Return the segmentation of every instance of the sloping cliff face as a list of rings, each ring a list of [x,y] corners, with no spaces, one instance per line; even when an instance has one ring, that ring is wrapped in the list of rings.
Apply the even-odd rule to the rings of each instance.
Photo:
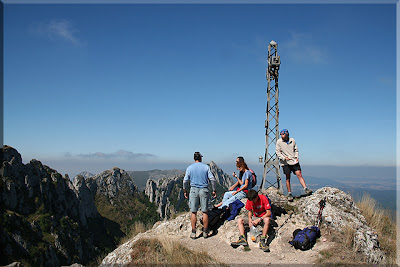
[[[87,226],[87,218],[94,218],[99,216],[92,200],[91,194],[84,182],[78,182],[73,184],[66,178],[54,170],[34,159],[24,166],[21,155],[14,149],[6,145],[2,150],[2,164],[0,168],[0,173],[2,177],[1,184],[1,200],[4,207],[23,215],[30,214],[36,211],[39,204],[43,204],[45,210],[53,214],[58,218],[65,216],[78,219],[79,223],[83,226]]]
[[[142,191],[145,190],[146,184],[148,179],[153,179],[151,180],[156,181],[162,178],[169,177],[171,177],[183,174],[184,172],[180,170],[176,169],[170,170],[162,170],[154,169],[156,170],[140,171],[127,171],[127,172],[134,181],[138,188],[138,190]]]
[[[101,173],[93,176],[86,179],[86,182],[91,191],[92,191],[93,195],[100,194],[104,196],[113,204],[115,198],[124,194],[132,195],[138,190],[131,178],[126,171],[125,171],[116,167],[115,168],[101,172]]]
[[[91,173],[86,171],[84,171],[78,174],[78,175],[82,176],[86,179],[90,177],[92,177],[95,175]]]
[[[157,206],[157,211],[161,218],[170,218],[172,214],[181,211],[188,211],[188,201],[184,198],[183,189],[183,180],[185,175],[183,172],[182,174],[166,177],[156,180],[149,178],[146,184],[145,193],[149,200]],[[217,194],[221,195],[234,183],[233,179],[225,173],[212,161],[209,164],[211,171],[216,179],[217,189]]]
[[[366,263],[385,264],[386,260],[384,255],[379,246],[378,238],[372,229],[368,227],[363,216],[354,204],[354,200],[347,194],[340,190],[328,187],[324,187],[316,191],[313,195],[289,202],[286,197],[281,195],[273,188],[266,189],[263,193],[269,196],[273,205],[273,211],[277,215],[268,232],[271,252],[267,254],[258,249],[258,244],[249,241],[250,251],[245,251],[241,247],[235,250],[230,246],[230,242],[238,240],[237,218],[247,216],[247,211],[243,208],[235,219],[231,221],[225,221],[211,237],[207,239],[200,238],[193,240],[189,238],[191,230],[189,212],[174,219],[156,223],[151,230],[137,235],[106,256],[103,260],[101,266],[119,266],[119,264],[130,264],[131,256],[137,241],[144,238],[157,238],[177,241],[193,250],[202,249],[221,262],[227,264],[314,264],[321,257],[320,252],[336,246],[333,240],[327,240],[327,232],[343,231],[343,227],[355,227],[356,231],[354,238],[355,246],[363,257]],[[314,224],[319,210],[319,201],[326,197],[326,205],[322,213],[321,229],[323,234],[311,250],[303,251],[294,249],[288,242],[292,237],[293,231],[298,228],[303,228]],[[199,221],[198,215],[197,230],[199,236],[202,226]],[[285,211],[285,207],[289,212],[275,212],[278,211]],[[246,204],[246,198],[241,201]]]
[[[175,176],[162,178],[156,181],[149,179],[146,184],[145,193],[149,200],[157,206],[157,211],[161,218],[168,218],[177,211],[184,210],[183,204],[186,203],[183,192],[183,181],[184,175],[177,175]]]
[[[21,156],[13,147],[5,146],[0,149],[1,155],[0,178],[0,247],[1,251],[0,265],[6,265],[16,260],[34,266],[57,266],[77,263],[86,264],[94,260],[100,254],[115,248],[116,244],[120,238],[127,234],[135,221],[141,221],[145,223],[153,223],[160,219],[154,204],[150,202],[143,192],[138,192],[137,188],[129,175],[122,169],[114,168],[95,175],[87,175],[87,180],[81,175],[77,175],[72,182],[68,176],[64,177],[56,171],[34,159],[27,164],[23,164]]]
[[[116,224],[111,227],[111,230],[118,238],[129,233],[131,227],[135,221],[141,221],[145,223],[154,223],[160,218],[156,210],[156,206],[150,202],[144,193],[139,191],[130,176],[126,171],[116,167],[112,168],[114,169],[107,170],[86,179],[86,182],[93,196],[97,208],[100,214]]]
[[[90,223],[96,222],[102,232],[106,229],[101,225],[102,221],[94,203],[92,195],[83,178],[76,179],[74,183],[54,170],[44,165],[40,161],[32,160],[26,165],[22,163],[21,155],[13,147],[5,146],[1,149],[0,184],[1,219],[0,223],[2,227],[0,236],[1,244],[1,264],[7,264],[14,260],[22,260],[34,265],[58,266],[62,264],[70,264],[77,261],[85,262],[97,255],[102,245],[96,242],[95,233],[90,227]]]
[[[235,181],[232,177],[225,173],[224,173],[222,169],[217,166],[217,164],[212,161],[211,161],[209,165],[212,172],[218,183],[222,186],[227,189],[235,183]]]

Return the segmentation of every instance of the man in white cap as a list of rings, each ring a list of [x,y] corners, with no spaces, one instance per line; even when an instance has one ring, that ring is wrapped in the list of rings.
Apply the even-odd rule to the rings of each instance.
[[[290,176],[292,171],[298,178],[300,183],[303,187],[306,195],[309,195],[313,192],[307,188],[304,178],[302,177],[301,168],[299,162],[299,152],[294,138],[289,138],[289,133],[287,129],[283,129],[280,133],[281,137],[276,144],[276,153],[280,161],[283,171],[286,176],[286,184],[288,192],[288,200],[293,202],[293,196],[291,193]]]
[[[200,152],[195,152],[194,157],[195,163],[191,164],[187,169],[183,182],[183,186],[184,194],[185,198],[189,198],[189,203],[190,211],[192,212],[191,216],[191,220],[192,232],[190,236],[192,239],[196,239],[196,230],[197,212],[200,205],[203,214],[203,237],[208,238],[210,234],[208,227],[208,212],[211,208],[211,201],[208,186],[208,180],[210,180],[212,186],[213,192],[213,198],[217,197],[216,196],[216,188],[215,179],[208,165],[202,163],[202,156]],[[188,186],[187,184],[190,179],[190,192],[189,197],[187,190]]]

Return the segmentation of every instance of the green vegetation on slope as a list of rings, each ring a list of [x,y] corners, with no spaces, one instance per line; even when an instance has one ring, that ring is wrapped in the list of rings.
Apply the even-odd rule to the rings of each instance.
[[[108,200],[106,196],[100,194],[96,194],[95,199],[95,203],[98,210],[101,215],[111,221],[117,223],[111,227],[110,231],[117,231],[116,227],[125,235],[129,234],[131,227],[136,221],[140,221],[146,224],[150,223],[153,224],[160,219],[159,215],[154,204],[150,202],[143,192],[138,192],[131,195],[126,192],[122,192],[113,200],[113,204]],[[118,236],[118,241],[121,236]]]

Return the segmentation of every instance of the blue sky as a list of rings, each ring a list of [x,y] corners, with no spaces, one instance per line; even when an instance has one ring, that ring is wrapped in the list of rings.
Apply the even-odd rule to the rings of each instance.
[[[52,5],[4,4],[4,144],[16,147],[26,163],[35,158],[63,173],[76,174],[85,170],[95,173],[116,166],[129,170],[184,168],[191,163],[194,151],[201,151],[206,162],[213,161],[221,165],[234,163],[235,156],[241,155],[254,165],[265,150],[265,131],[267,47],[270,41],[276,40],[282,64],[279,74],[280,128],[287,128],[298,143],[301,165],[380,166],[396,166],[396,4],[352,4],[342,5],[324,4],[280,4],[150,5]]]

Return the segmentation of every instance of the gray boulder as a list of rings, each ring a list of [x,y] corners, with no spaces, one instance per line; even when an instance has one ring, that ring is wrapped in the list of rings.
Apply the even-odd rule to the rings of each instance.
[[[357,251],[363,254],[367,261],[367,262],[375,264],[380,263],[385,263],[386,259],[384,254],[380,249],[378,238],[378,234],[368,226],[364,217],[356,205],[352,197],[339,189],[329,187],[325,187],[318,190],[308,197],[302,198],[296,203],[301,213],[310,224],[314,224],[320,208],[319,205],[320,200],[326,198],[326,205],[322,213],[322,226],[328,227],[338,231],[343,231],[347,227],[351,228],[355,230],[353,241],[353,245]]]

